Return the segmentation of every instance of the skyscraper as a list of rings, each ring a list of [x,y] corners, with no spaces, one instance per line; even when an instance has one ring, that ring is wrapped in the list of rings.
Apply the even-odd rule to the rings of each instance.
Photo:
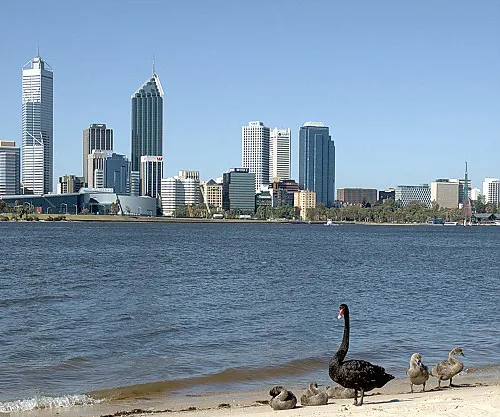
[[[20,148],[15,146],[15,141],[0,140],[0,196],[5,195],[20,195]]]
[[[90,127],[83,131],[83,176],[87,185],[89,183],[88,176],[88,156],[93,150],[112,151],[113,149],[113,129],[106,128],[106,124],[91,124]]]
[[[164,92],[159,78],[154,72],[154,67],[152,77],[145,82],[131,97],[131,155],[132,171],[140,171],[141,159],[142,156],[162,156],[163,128],[163,100]],[[157,189],[160,190],[161,176],[157,180]]]
[[[281,129],[275,128],[270,133],[270,182],[286,180],[289,180],[291,176],[291,133],[290,129]]]
[[[258,191],[262,185],[269,185],[269,147],[270,129],[261,122],[259,121],[250,121],[247,126],[242,126],[242,162],[243,168],[248,168],[250,173],[255,173],[255,191]]]
[[[26,193],[41,194],[52,192],[53,166],[53,70],[38,54],[33,59],[23,66],[22,71],[22,179],[23,187]]]
[[[322,204],[327,207],[333,207],[335,200],[335,145],[329,134],[329,128],[320,122],[307,122],[300,128],[299,135],[299,189],[313,191],[316,193],[316,205]]]

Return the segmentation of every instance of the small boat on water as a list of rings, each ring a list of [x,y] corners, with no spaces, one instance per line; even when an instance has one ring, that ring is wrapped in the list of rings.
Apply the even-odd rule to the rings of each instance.
[[[331,219],[327,219],[327,222],[324,224],[327,226],[338,226],[338,224],[334,223]]]
[[[449,221],[445,221],[444,224],[446,226],[457,226],[458,222]]]

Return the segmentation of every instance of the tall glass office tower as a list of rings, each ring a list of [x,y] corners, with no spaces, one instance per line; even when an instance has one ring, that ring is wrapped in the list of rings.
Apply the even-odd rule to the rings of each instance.
[[[328,207],[333,207],[335,200],[335,145],[329,134],[329,128],[320,122],[307,122],[300,128],[299,135],[299,188],[303,190],[307,190],[316,192],[316,205],[322,204]]]
[[[152,77],[143,84],[131,97],[131,125],[132,129],[131,136],[131,153],[132,171],[140,171],[141,156],[162,156],[163,126],[163,99],[164,93],[158,76],[153,72]]]
[[[38,54],[33,59],[23,66],[22,71],[22,182],[25,193],[42,194],[52,192],[53,170],[53,70]]]
[[[164,94],[159,77],[155,73],[153,64],[152,77],[143,84],[131,97],[131,189],[137,176],[139,176],[140,185],[140,195],[147,195],[151,190],[144,189],[145,180],[141,174],[141,157],[145,156],[162,158],[163,126],[163,98]],[[152,177],[148,177],[147,184],[153,184],[151,189],[158,192],[161,188],[161,183],[163,163],[159,165],[162,171],[154,170]],[[151,195],[156,198],[156,193]]]

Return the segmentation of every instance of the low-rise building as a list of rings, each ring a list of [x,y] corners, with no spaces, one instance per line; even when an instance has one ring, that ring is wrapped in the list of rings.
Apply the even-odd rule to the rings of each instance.
[[[377,201],[377,189],[352,188],[337,188],[337,200],[344,204],[351,205],[369,206],[373,206]]]
[[[458,180],[442,179],[438,179],[435,181],[431,182],[431,202],[434,202],[439,205],[440,208],[457,208],[459,204],[459,192],[460,184]]]
[[[427,207],[431,207],[431,195],[430,188],[428,184],[424,184],[420,185],[402,185],[398,186],[395,190],[395,200],[405,208],[409,203],[413,201],[417,201],[423,203]]]

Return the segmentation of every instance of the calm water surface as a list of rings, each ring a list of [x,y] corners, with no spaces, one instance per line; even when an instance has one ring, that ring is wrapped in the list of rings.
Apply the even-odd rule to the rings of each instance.
[[[241,389],[261,387],[269,383],[315,379],[322,384],[329,384],[327,361],[340,344],[343,322],[335,320],[340,302],[348,302],[351,312],[351,344],[348,356],[376,362],[397,376],[403,376],[411,353],[420,352],[428,365],[444,358],[452,347],[463,346],[467,368],[500,363],[499,285],[500,281],[500,228],[490,227],[389,226],[340,226],[272,224],[90,223],[0,223],[0,292],[0,402],[37,397],[73,395],[114,387],[183,379],[193,381],[190,390],[215,388],[229,378]],[[205,377],[203,388],[197,388],[195,377]]]

